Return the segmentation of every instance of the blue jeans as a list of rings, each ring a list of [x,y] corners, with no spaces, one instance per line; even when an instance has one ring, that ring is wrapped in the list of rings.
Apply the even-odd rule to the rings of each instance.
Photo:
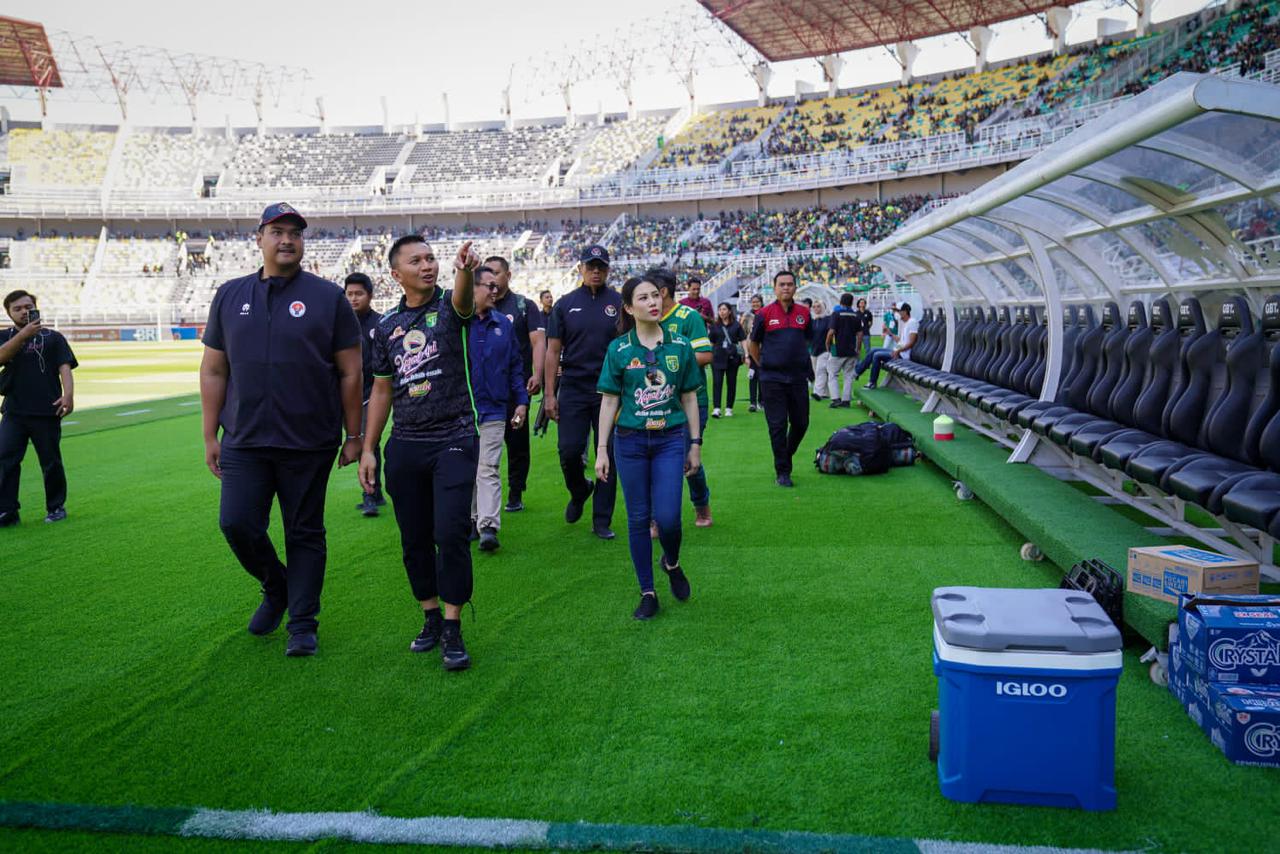
[[[700,467],[697,472],[687,478],[690,499],[695,508],[708,506],[711,497],[709,487],[706,480],[705,467]],[[700,423],[700,436],[704,436],[708,422],[708,407],[699,405]],[[686,453],[689,446],[687,441],[690,437],[687,424],[685,425]]]
[[[617,433],[615,459],[626,507],[629,548],[641,593],[654,591],[654,576],[652,562],[652,543],[649,532],[650,520],[657,522],[660,542],[670,564],[678,563],[681,540],[681,506],[686,440],[683,427],[659,431],[640,431],[618,428]]]
[[[859,377],[870,365],[871,369],[870,384],[877,384],[881,367],[883,363],[893,358],[893,350],[886,348],[873,348],[858,363],[856,370]]]

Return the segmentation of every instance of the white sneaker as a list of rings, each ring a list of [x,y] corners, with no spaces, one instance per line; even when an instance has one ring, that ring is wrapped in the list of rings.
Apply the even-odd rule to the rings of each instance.
[[[713,408],[710,415],[714,418],[720,418],[720,408]]]
[[[731,408],[726,408],[724,412],[724,417],[731,417],[733,416],[733,412]]]

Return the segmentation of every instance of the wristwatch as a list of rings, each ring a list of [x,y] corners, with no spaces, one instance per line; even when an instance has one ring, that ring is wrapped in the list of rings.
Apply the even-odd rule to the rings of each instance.
[[[701,437],[694,437],[689,440],[690,444],[700,446],[704,443]]]

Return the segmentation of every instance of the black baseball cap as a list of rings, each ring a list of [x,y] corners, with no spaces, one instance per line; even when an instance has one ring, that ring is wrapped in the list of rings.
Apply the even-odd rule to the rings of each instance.
[[[287,203],[282,202],[271,205],[264,209],[258,226],[259,230],[268,224],[286,218],[292,218],[297,220],[303,229],[307,229],[307,223],[304,217],[292,206]]]
[[[604,247],[597,244],[593,244],[583,249],[580,255],[580,262],[586,263],[593,261],[601,262],[607,266],[610,264],[610,260],[608,250]]]

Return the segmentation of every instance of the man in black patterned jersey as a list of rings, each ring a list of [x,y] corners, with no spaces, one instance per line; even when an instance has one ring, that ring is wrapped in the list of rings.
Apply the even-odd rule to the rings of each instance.
[[[385,479],[401,535],[403,560],[412,590],[424,612],[424,628],[409,646],[412,652],[426,652],[440,645],[446,670],[464,670],[471,664],[460,632],[460,611],[472,596],[472,568],[469,542],[471,502],[478,462],[478,438],[467,354],[467,328],[474,313],[473,273],[481,261],[466,241],[454,260],[454,291],[445,294],[438,285],[439,263],[430,245],[418,234],[395,240],[387,256],[393,277],[405,291],[399,305],[381,318],[372,340],[374,385],[369,403],[360,474],[363,487],[370,492],[376,468],[375,449],[392,408],[395,414],[391,437],[385,448]]]

